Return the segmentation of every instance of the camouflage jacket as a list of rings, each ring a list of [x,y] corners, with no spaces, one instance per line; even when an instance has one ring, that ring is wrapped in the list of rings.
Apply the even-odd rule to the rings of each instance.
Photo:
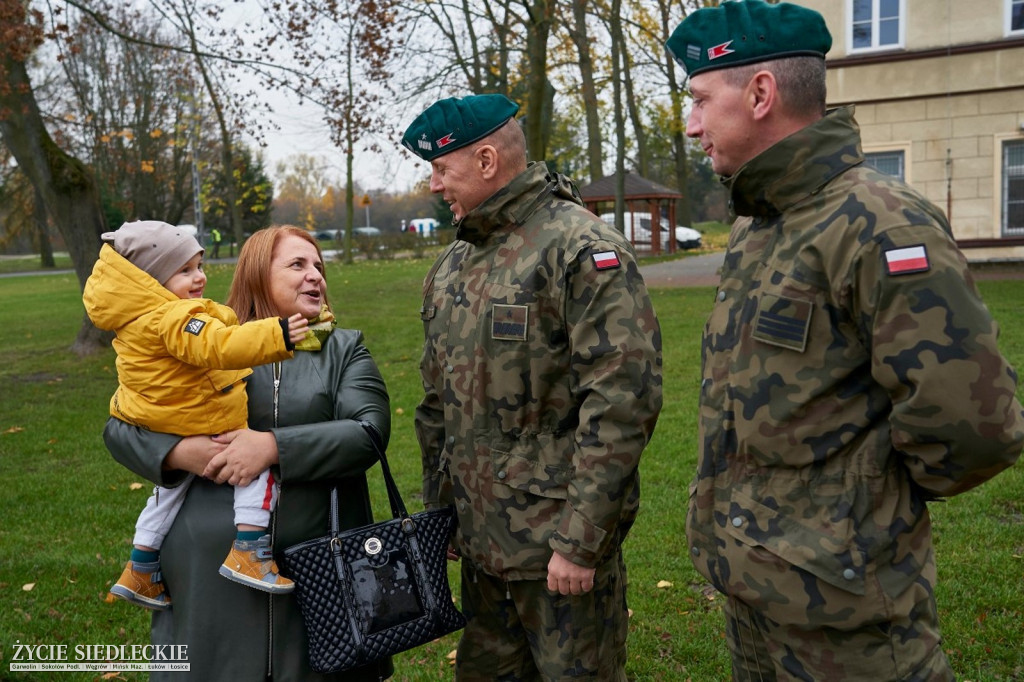
[[[693,564],[720,590],[755,607],[777,623],[846,629],[884,621],[930,595],[935,570],[926,500],[966,491],[1014,463],[1024,440],[1021,406],[1015,398],[1016,374],[997,350],[997,330],[940,210],[903,183],[865,167],[852,109],[841,109],[769,148],[726,180],[739,219],[733,227],[715,303],[703,338],[698,471],[691,489],[687,534]]]
[[[636,517],[639,497],[638,462],[655,426],[662,399],[661,332],[631,248],[622,235],[582,208],[573,183],[535,163],[460,221],[456,240],[439,258],[425,280],[421,315],[426,335],[421,370],[426,395],[416,411],[416,429],[423,456],[424,501],[427,506],[454,503],[459,521],[458,544],[461,554],[489,574],[510,580],[543,578],[553,549],[580,565],[595,566],[615,553]]]

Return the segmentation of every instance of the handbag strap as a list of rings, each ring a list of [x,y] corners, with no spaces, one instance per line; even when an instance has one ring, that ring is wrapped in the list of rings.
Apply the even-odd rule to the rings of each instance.
[[[381,434],[376,426],[368,421],[359,421],[360,425],[367,434],[369,438],[381,465],[393,518],[405,519],[409,516],[389,466],[386,455]],[[336,536],[340,533],[339,512],[339,499],[337,486],[332,486],[330,501],[330,513],[331,533]]]
[[[382,437],[377,427],[369,421],[361,421],[360,424],[369,436],[380,462],[386,485],[393,518],[405,518],[409,516],[390,469],[386,455]]]

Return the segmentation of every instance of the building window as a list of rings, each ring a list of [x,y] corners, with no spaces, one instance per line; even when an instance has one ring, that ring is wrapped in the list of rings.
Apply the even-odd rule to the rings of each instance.
[[[1024,35],[1024,0],[1005,0],[1006,4],[1006,31],[1007,35],[1013,35],[1017,34]]]
[[[904,24],[904,0],[849,0],[850,25],[849,43],[851,52],[898,48],[903,46]]]
[[[888,151],[884,152],[865,153],[865,165],[866,165],[882,173],[890,175],[895,177],[902,181],[905,181],[904,165],[904,151]]]
[[[1024,236],[1024,141],[1008,141],[1003,143],[1002,177],[1003,200],[1002,213],[1002,232],[1004,236]]]

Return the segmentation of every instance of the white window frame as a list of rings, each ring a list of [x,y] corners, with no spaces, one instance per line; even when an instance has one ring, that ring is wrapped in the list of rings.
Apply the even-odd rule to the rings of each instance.
[[[995,176],[997,187],[996,197],[997,203],[995,216],[998,216],[999,236],[1004,238],[1024,236],[1024,229],[1018,229],[1011,232],[1007,232],[1007,204],[1008,200],[1007,191],[1008,179],[1005,172],[1005,162],[1006,150],[1009,145],[1024,145],[1024,140],[1018,135],[996,136],[995,157],[997,172]]]
[[[907,21],[906,0],[898,0],[899,25],[897,43],[878,45],[879,34],[879,14],[881,0],[870,0],[872,7],[872,45],[867,47],[854,47],[854,0],[846,0],[846,42],[849,54],[857,54],[904,49]]]
[[[900,167],[900,175],[894,176],[902,182],[906,182],[907,166],[907,153],[905,149],[901,148],[893,149],[881,149],[870,151],[865,151],[865,164],[873,168],[876,168],[868,162],[872,156],[889,155],[898,156]]]
[[[870,154],[881,154],[898,153],[902,154],[904,177],[900,180],[908,185],[912,185],[912,153],[913,143],[908,140],[898,140],[868,144],[863,144],[862,150],[865,155]]]
[[[1004,0],[1004,32],[1007,37],[1016,36],[1024,36],[1024,26],[1015,30],[1012,28],[1013,10],[1014,6],[1019,6],[1024,12],[1024,0]]]

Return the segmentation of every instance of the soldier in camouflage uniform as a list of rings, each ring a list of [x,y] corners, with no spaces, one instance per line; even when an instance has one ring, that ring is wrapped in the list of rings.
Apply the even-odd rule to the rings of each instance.
[[[997,350],[997,328],[978,293],[946,219],[935,206],[900,181],[865,167],[852,107],[825,112],[825,56],[832,40],[819,13],[794,5],[745,0],[693,12],[674,32],[666,46],[687,70],[693,102],[686,133],[699,140],[729,191],[738,219],[731,233],[720,284],[703,338],[698,471],[690,493],[687,544],[696,569],[727,597],[725,609],[734,680],[953,680],[953,674],[942,648],[933,589],[936,570],[927,501],[967,491],[1011,465],[1019,455],[1024,434],[1015,373]]]
[[[416,429],[423,456],[425,505],[455,504],[459,523],[454,552],[462,557],[462,603],[468,622],[457,650],[456,679],[466,681],[588,680],[625,681],[627,620],[626,576],[620,547],[637,514],[639,495],[638,462],[653,432],[662,401],[661,339],[659,326],[632,250],[622,235],[583,208],[574,184],[537,162],[527,165],[524,136],[513,116],[519,107],[501,95],[486,95],[437,101],[411,124],[402,142],[432,165],[431,188],[452,205],[458,238],[437,260],[424,282],[422,312],[426,341],[420,369],[426,394],[416,413]]]

